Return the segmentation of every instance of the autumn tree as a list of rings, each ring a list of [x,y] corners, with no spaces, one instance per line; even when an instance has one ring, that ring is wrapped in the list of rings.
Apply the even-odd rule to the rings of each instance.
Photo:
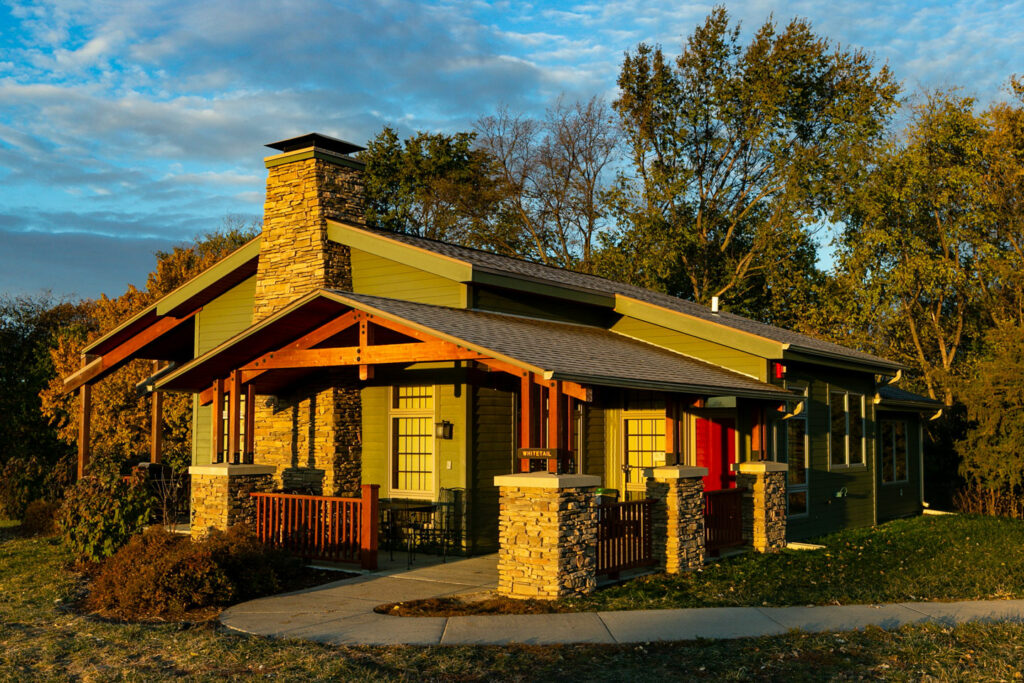
[[[804,20],[794,19],[782,31],[769,19],[743,46],[738,25],[732,23],[725,9],[719,6],[686,41],[681,54],[672,60],[658,47],[642,44],[625,57],[618,80],[621,96],[615,101],[628,149],[629,172],[622,174],[609,200],[620,225],[606,241],[601,270],[641,285],[707,304],[713,296],[724,297],[732,310],[783,324],[789,322],[783,306],[787,296],[814,277],[815,244],[808,228],[833,215],[834,199],[851,185],[882,135],[896,104],[898,88],[886,66],[877,68],[868,54],[834,47]]]
[[[259,221],[228,216],[220,230],[198,237],[195,243],[156,253],[157,263],[143,291],[131,285],[126,292],[114,299],[102,294],[97,300],[81,302],[80,307],[86,324],[64,329],[57,335],[50,353],[55,374],[41,394],[42,410],[59,439],[68,444],[77,444],[78,395],[64,393],[63,378],[79,368],[82,349],[89,343],[109,331],[253,238],[257,233]],[[149,402],[137,394],[136,385],[153,373],[150,361],[137,360],[130,362],[96,384],[93,389],[92,449],[98,458],[113,460],[119,463],[134,463],[145,459],[149,449]],[[164,400],[164,459],[178,470],[188,465],[191,457],[191,396],[171,394]]]

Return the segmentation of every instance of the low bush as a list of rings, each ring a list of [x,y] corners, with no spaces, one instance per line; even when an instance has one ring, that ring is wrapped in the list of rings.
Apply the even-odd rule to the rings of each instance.
[[[27,506],[22,520],[21,529],[24,534],[30,536],[48,536],[56,533],[56,515],[59,509],[59,504],[43,500],[35,500]]]
[[[104,473],[84,477],[69,488],[58,514],[58,526],[69,549],[78,560],[97,562],[111,556],[134,536],[140,533],[149,521],[154,503],[152,493],[142,477],[138,475],[125,479],[112,470]]]
[[[105,616],[131,620],[174,619],[192,611],[218,607],[276,592],[301,570],[301,563],[281,551],[265,548],[245,527],[235,526],[226,533],[213,532],[205,540],[195,542],[156,526],[136,537],[101,565],[91,584],[85,606]]]
[[[36,500],[58,500],[73,479],[73,467],[70,458],[61,458],[55,461],[50,461],[43,457],[10,458],[0,470],[0,516],[15,520],[22,519],[29,504]]]

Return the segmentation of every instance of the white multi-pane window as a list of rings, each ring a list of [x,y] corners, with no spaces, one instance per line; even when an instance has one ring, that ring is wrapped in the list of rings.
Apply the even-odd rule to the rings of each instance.
[[[802,392],[805,398],[801,402],[803,406],[795,406],[789,418],[774,422],[774,439],[776,451],[776,460],[787,464],[787,503],[789,516],[799,516],[808,514],[809,509],[808,492],[809,457],[806,400],[807,390],[806,386],[790,386],[789,388]]]
[[[433,386],[394,386],[390,411],[391,427],[391,438],[392,490],[401,494],[431,496],[434,489],[434,402]]]
[[[829,461],[832,468],[862,465],[866,463],[865,420],[867,415],[868,405],[863,395],[855,394],[842,391],[829,391],[830,428],[829,443]]]
[[[908,478],[908,457],[907,422],[900,420],[882,420],[880,424],[880,449],[882,476],[882,483],[906,482]]]

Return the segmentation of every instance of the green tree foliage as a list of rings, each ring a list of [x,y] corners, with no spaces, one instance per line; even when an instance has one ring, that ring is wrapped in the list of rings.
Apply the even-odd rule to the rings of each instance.
[[[474,148],[474,133],[456,133],[452,135],[420,132],[402,141],[393,129],[386,127],[359,156],[366,164],[364,175],[366,219],[369,226],[383,230],[405,233],[472,246],[487,246],[487,230],[482,227],[488,224],[498,191],[492,176],[491,160],[486,153]]]
[[[601,266],[603,273],[704,303],[714,296],[725,297],[733,310],[783,324],[790,322],[785,302],[794,290],[808,289],[815,276],[815,247],[808,227],[831,215],[834,199],[853,184],[895,109],[898,90],[887,67],[877,68],[865,52],[834,49],[827,40],[814,34],[806,21],[795,19],[780,32],[771,20],[759,28],[748,45],[741,45],[739,25],[733,25],[725,9],[719,6],[687,40],[681,55],[672,61],[657,47],[641,44],[634,53],[627,53],[618,79],[621,95],[615,102],[629,150],[630,173],[623,174],[609,200],[620,225],[607,239]]]
[[[1024,441],[1024,328],[1017,325],[1003,325],[989,329],[986,335],[986,350],[972,367],[960,387],[959,395],[966,407],[969,422],[965,438],[956,445],[962,456],[960,471],[968,482],[981,489],[993,491],[1011,491],[1019,496],[1024,489],[1024,451],[1020,448]]]
[[[54,435],[40,411],[41,404],[39,394],[54,375],[54,367],[49,352],[58,336],[66,330],[79,328],[89,323],[79,306],[44,295],[32,297],[0,297],[0,514],[19,520],[29,502],[39,499],[54,500],[60,496],[71,475],[71,450]]]
[[[53,370],[47,385],[40,393],[42,413],[60,441],[69,445],[77,445],[78,394],[64,394],[63,378],[81,367],[81,350],[89,343],[115,327],[247,242],[257,234],[258,222],[247,222],[237,217],[227,217],[222,230],[200,236],[194,244],[177,247],[168,252],[158,252],[156,269],[148,277],[146,290],[140,290],[131,285],[122,296],[111,298],[103,295],[97,300],[83,302],[79,305],[86,323],[62,329],[56,336],[50,354]],[[148,458],[150,435],[150,399],[139,397],[135,386],[153,373],[154,369],[150,361],[132,361],[94,385],[91,449],[98,455],[121,464],[122,469]],[[163,440],[165,461],[178,471],[188,466],[191,456],[191,400],[189,396],[172,394],[165,398],[163,409],[164,427]]]

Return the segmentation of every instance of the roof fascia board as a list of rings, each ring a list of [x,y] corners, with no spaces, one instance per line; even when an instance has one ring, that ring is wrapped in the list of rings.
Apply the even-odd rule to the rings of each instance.
[[[384,236],[368,232],[357,227],[328,219],[328,239],[365,252],[410,266],[456,282],[471,282],[473,277],[473,267],[469,263],[394,240],[389,239]]]
[[[156,311],[158,315],[168,315],[177,307],[198,294],[233,271],[259,256],[260,250],[260,239],[257,237],[168,294],[158,301]]]
[[[552,379],[574,381],[581,384],[633,389],[644,389],[682,393],[693,393],[711,396],[732,396],[780,401],[796,395],[792,392],[780,389],[776,391],[768,390],[761,391],[699,385],[680,384],[669,382],[662,382],[593,376],[570,373],[552,373]]]
[[[316,147],[307,148],[265,157],[264,161],[266,169],[285,164],[315,158],[358,170],[365,169],[365,163],[351,157],[341,155]]]
[[[814,350],[810,350],[802,348],[798,350],[791,347],[784,352],[783,359],[787,361],[792,361],[847,370],[876,373],[886,375],[895,375],[898,370],[905,366],[893,362],[879,363],[873,363],[869,361],[860,361],[851,358]]]
[[[618,293],[615,298],[615,311],[625,315],[702,339],[727,347],[767,359],[781,359],[788,345],[722,324],[704,320],[690,315],[638,300]]]
[[[472,280],[474,284],[488,285],[562,299],[585,304],[614,308],[616,298],[612,295],[589,291],[545,282],[541,282],[521,276],[487,270],[477,266],[473,268]]]
[[[123,330],[147,316],[154,315],[157,309],[157,303],[153,303],[138,313],[84,347],[81,353],[83,356],[92,355],[94,349],[104,343]]]

